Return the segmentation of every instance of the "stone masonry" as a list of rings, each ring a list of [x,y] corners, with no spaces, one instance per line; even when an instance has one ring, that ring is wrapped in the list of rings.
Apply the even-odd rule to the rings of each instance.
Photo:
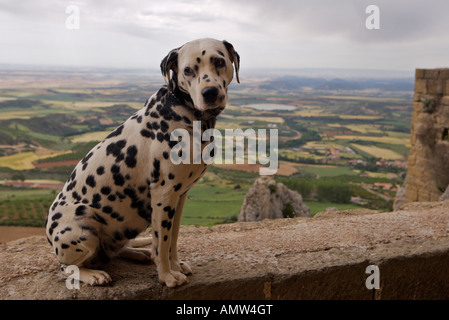
[[[415,86],[413,105],[413,112],[411,126],[411,147],[408,160],[408,170],[405,183],[406,187],[404,203],[414,202],[437,201],[449,185],[449,68],[444,69],[416,69]]]

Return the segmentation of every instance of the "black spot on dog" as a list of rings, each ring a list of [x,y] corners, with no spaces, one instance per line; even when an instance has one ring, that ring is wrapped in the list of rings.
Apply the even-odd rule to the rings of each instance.
[[[171,181],[172,180],[176,177],[171,173],[169,173],[168,177]]]
[[[89,175],[86,179],[86,184],[91,187],[92,187],[92,188],[96,186],[96,184],[95,177],[93,175]]]
[[[122,174],[118,173],[117,173],[113,175],[114,184],[118,186],[123,186],[125,182],[125,180]]]
[[[197,63],[201,63],[201,60],[198,56],[196,59]]]
[[[92,204],[90,206],[94,208],[99,209],[101,208],[101,203],[100,205],[101,199],[101,195],[97,193],[95,193],[92,198]]]
[[[114,173],[119,173],[120,171],[120,167],[117,165],[115,164],[111,166],[111,172]]]
[[[147,138],[150,138],[153,133],[153,137],[154,135],[154,133],[149,131],[150,130],[142,129],[140,132],[141,135]]]
[[[59,204],[59,203],[60,202],[56,201],[51,208],[51,211],[54,211]]]
[[[163,208],[164,211],[168,213],[168,216],[171,220],[174,217],[175,213],[175,208],[171,208],[170,206],[167,206]]]
[[[202,56],[204,56],[206,52],[206,50],[203,50],[202,52]]]
[[[104,171],[104,166],[99,166],[96,171],[98,175],[100,175],[104,174],[105,170]]]
[[[62,249],[66,249],[69,248],[69,245],[68,245],[64,243],[62,243],[61,246]]]
[[[75,215],[77,216],[81,216],[86,214],[86,206],[82,205],[80,207],[79,205],[75,211]]]
[[[62,217],[62,213],[58,212],[59,213],[55,213],[52,217],[53,222],[54,221],[60,219]]]
[[[116,241],[120,241],[123,240],[123,234],[121,232],[117,231],[115,231],[113,236]]]
[[[137,230],[133,229],[130,229],[128,228],[123,231],[124,236],[128,239],[133,239],[137,236],[139,232]]]
[[[153,111],[150,113],[151,118],[152,117],[155,118],[159,118],[159,114],[157,112]]]
[[[130,168],[134,168],[136,166],[137,162],[136,156],[138,151],[136,146],[134,145],[133,145],[129,147],[128,146],[127,153],[125,160],[125,164]]]
[[[66,191],[70,191],[74,188],[76,184],[76,180],[67,185]]]
[[[72,197],[78,201],[81,201],[82,197],[75,191],[73,192],[72,193]]]
[[[50,229],[55,229],[59,224],[57,221],[55,221],[51,224]]]
[[[84,164],[93,156],[93,152],[89,152],[91,153],[87,153],[89,154],[85,156],[81,161],[82,164]]]
[[[159,130],[160,128],[160,127],[159,123],[155,122],[152,123],[152,128],[155,130]],[[147,125],[148,127],[148,122]]]
[[[154,159],[153,164],[153,170],[151,174],[152,177],[154,182],[157,182],[160,176],[160,160],[156,159]]]
[[[109,195],[111,191],[111,188],[107,186],[101,188],[101,193],[104,195]]]
[[[105,219],[98,214],[96,212],[91,218],[96,221],[104,225],[107,225],[107,223]]]
[[[111,133],[106,137],[106,139],[118,136],[122,133],[124,126],[125,125],[121,125],[118,127]]]
[[[85,195],[87,194],[87,190],[86,186],[83,186],[82,189],[82,194]]]
[[[124,158],[124,154],[120,151],[125,147],[126,143],[126,140],[118,140],[120,141],[110,143],[107,147],[106,150],[106,154],[108,157],[111,153],[115,158],[116,156],[116,162],[120,162]]]
[[[190,119],[188,117],[184,116],[182,118],[186,124],[191,124],[192,123]]]
[[[178,184],[174,186],[174,190],[175,192],[180,191],[178,190],[182,187],[182,183],[178,183]]]
[[[178,141],[168,141],[168,146],[172,149],[174,149],[172,148],[178,144]]]
[[[163,220],[161,224],[161,225],[163,228],[167,228],[167,232],[168,231],[171,229],[172,225],[171,221],[165,220]]]
[[[114,195],[109,195],[108,198],[108,200],[112,202],[116,200],[116,196]]]
[[[102,209],[103,212],[107,214],[113,213],[112,212],[113,210],[111,206],[104,206]]]
[[[167,132],[167,131],[169,128],[169,126],[167,122],[163,120],[162,120],[160,124],[160,125],[162,132],[165,132],[163,133]]]
[[[169,153],[166,151],[163,152],[163,157],[164,159],[168,159],[169,157]]]

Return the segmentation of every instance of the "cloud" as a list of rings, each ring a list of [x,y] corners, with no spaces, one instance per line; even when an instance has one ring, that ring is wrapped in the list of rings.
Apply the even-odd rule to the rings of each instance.
[[[160,60],[169,50],[195,38],[210,37],[229,40],[241,54],[243,67],[334,67],[368,66],[378,68],[408,68],[417,64],[426,64],[429,60],[445,65],[449,46],[449,21],[446,17],[449,7],[447,0],[412,1],[404,0],[301,0],[244,0],[168,0],[164,1],[120,0],[73,1],[45,0],[3,0],[0,4],[0,46],[4,49],[0,55],[0,62],[60,63],[73,64],[138,66],[143,65],[158,65]],[[366,15],[365,10],[369,4],[376,4],[380,10],[380,30],[367,30],[365,26]],[[80,30],[70,31],[64,27],[68,14],[64,11],[68,5],[77,5],[80,9]]]

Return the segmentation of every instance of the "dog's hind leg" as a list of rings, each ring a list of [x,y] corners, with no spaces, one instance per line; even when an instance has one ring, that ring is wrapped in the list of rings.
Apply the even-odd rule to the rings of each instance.
[[[150,237],[139,237],[141,238],[136,238],[129,241],[129,245],[134,248],[145,247],[143,246],[151,245],[152,243],[152,238]]]

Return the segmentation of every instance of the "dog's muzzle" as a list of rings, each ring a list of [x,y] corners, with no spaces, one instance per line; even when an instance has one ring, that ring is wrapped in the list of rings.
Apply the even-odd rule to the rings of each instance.
[[[208,106],[214,105],[217,99],[219,92],[218,88],[213,86],[208,86],[210,87],[205,87],[201,92],[205,104],[210,105]]]

